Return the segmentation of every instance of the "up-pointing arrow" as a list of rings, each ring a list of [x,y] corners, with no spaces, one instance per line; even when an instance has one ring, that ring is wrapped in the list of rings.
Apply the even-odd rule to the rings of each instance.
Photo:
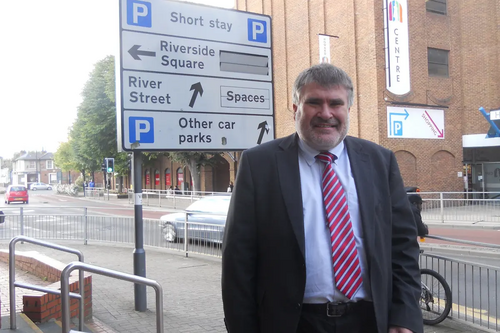
[[[269,131],[269,127],[267,123],[267,121],[263,121],[265,122],[261,122],[258,126],[258,129],[261,129],[260,134],[258,139],[257,144],[261,144],[263,138],[264,132],[264,130],[267,134]]]
[[[192,108],[193,107],[197,97],[198,93],[199,93],[201,97],[203,94],[203,90],[202,86],[200,82],[196,83],[191,86],[190,91],[194,90],[190,102],[189,106]]]

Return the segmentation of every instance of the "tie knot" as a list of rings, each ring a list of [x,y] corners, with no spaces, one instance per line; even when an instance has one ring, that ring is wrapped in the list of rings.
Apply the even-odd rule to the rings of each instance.
[[[317,155],[316,156],[317,159],[324,163],[329,164],[336,161],[337,157],[337,156],[329,152],[323,152]]]

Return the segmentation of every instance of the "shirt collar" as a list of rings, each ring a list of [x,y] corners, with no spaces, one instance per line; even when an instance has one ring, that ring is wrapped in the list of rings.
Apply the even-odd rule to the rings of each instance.
[[[321,152],[308,146],[299,136],[299,148],[304,159],[308,164],[310,167],[314,162],[315,164],[316,160],[315,156],[319,154]],[[329,152],[335,155],[339,159],[344,150],[345,146],[344,144],[344,140],[342,140],[337,146],[329,150]]]

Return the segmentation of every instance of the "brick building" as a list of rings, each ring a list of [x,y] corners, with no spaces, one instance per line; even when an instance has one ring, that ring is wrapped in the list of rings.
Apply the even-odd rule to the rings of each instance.
[[[142,165],[142,186],[143,190],[150,189],[154,189],[167,190],[171,185],[174,189],[177,185],[181,191],[192,191],[193,189],[191,174],[188,167],[177,162],[171,160],[164,156],[162,156],[151,163]],[[216,156],[217,161],[214,166],[205,166],[200,168],[200,191],[206,191],[225,192],[230,181],[233,181],[236,173],[236,153],[230,153],[226,152],[220,156]]]
[[[476,190],[494,190],[500,176],[500,168],[496,178],[490,177],[489,187],[484,181],[493,168],[500,167],[500,143],[489,140],[485,143],[468,143],[471,135],[480,134],[485,135],[490,126],[478,110],[482,105],[487,111],[500,108],[500,2],[496,0],[400,0],[396,1],[376,0],[289,0],[285,1],[267,0],[237,0],[237,9],[269,15],[272,19],[276,137],[282,137],[294,131],[291,92],[294,79],[301,70],[319,62],[319,34],[329,35],[331,62],[347,71],[353,80],[355,92],[354,104],[351,109],[349,134],[376,142],[394,151],[399,163],[406,186],[418,186],[424,191],[463,191],[465,183]],[[494,147],[480,148],[486,144]]]

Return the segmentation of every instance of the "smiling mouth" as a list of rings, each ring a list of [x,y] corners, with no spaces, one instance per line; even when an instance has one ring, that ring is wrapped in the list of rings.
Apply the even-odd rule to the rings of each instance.
[[[313,127],[318,128],[327,128],[325,129],[332,128],[337,128],[338,124],[314,124]]]

